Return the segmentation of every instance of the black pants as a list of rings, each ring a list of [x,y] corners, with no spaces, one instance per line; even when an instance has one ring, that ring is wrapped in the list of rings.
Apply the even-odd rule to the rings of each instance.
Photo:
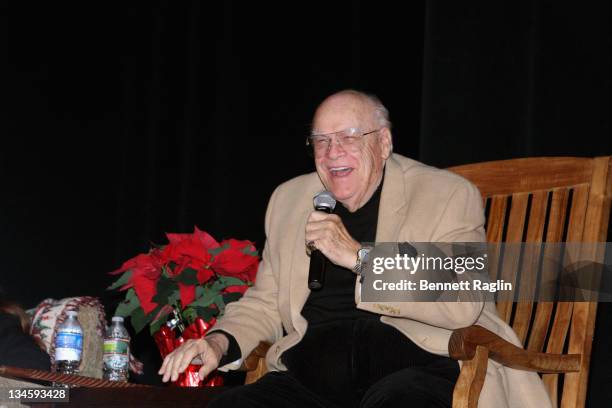
[[[297,345],[283,354],[282,359],[289,371],[269,373],[254,384],[234,388],[218,396],[209,406],[237,408],[246,407],[402,407],[450,407],[452,403],[452,391],[459,373],[458,363],[446,357],[435,355],[422,350],[394,328],[382,323],[377,318],[334,322],[310,328],[302,341]]]

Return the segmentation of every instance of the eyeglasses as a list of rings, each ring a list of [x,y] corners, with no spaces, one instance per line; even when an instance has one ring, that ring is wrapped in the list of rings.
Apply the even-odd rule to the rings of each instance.
[[[332,139],[335,135],[336,143],[344,148],[344,149],[352,151],[358,151],[361,147],[362,138],[367,135],[375,133],[381,130],[382,128],[363,133],[359,128],[354,128],[354,127],[335,132],[326,134],[312,135],[308,136],[306,140],[306,146],[310,147],[316,156],[328,152],[332,144]]]

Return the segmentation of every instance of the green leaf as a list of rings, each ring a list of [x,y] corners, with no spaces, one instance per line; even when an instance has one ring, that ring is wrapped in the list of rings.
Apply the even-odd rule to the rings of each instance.
[[[220,294],[219,294],[215,297],[214,302],[219,310],[219,314],[222,315],[224,314],[225,310],[225,303],[222,295]]]
[[[125,300],[120,303],[116,309],[115,315],[125,317],[130,316],[136,309],[140,307],[140,302],[133,288],[131,288],[127,291]]]
[[[168,296],[168,305],[176,305],[178,306],[180,302],[180,291],[177,289]]]
[[[223,289],[229,286],[244,285],[246,285],[246,282],[242,281],[242,280],[235,277],[227,276],[219,276],[218,280],[214,282],[212,286],[211,285],[211,289],[217,292],[221,291]]]
[[[145,327],[147,323],[147,319],[142,308],[137,308],[131,317],[131,323],[136,333],[138,333]]]
[[[190,306],[183,310],[182,315],[187,324],[192,324],[195,319],[198,316],[196,308]]]
[[[139,308],[133,313],[131,317],[131,321],[136,333],[140,332],[146,325],[152,321],[154,317],[158,314],[163,307],[162,305],[158,305],[156,308],[149,313],[145,315],[143,309]]]
[[[196,307],[195,309],[196,317],[201,317],[204,321],[209,322],[212,317],[216,317],[218,314],[218,310],[209,307],[205,308],[201,307]]]
[[[242,285],[246,285],[246,282],[242,280],[235,277],[227,276],[221,276],[218,280],[222,282],[227,286]]]
[[[232,292],[223,295],[223,299],[226,304],[239,300],[242,296],[242,294],[238,292]]]
[[[178,281],[184,284],[189,285],[195,285],[199,283],[197,279],[197,272],[195,269],[187,267],[181,273],[177,278]]]
[[[250,244],[249,246],[245,246],[241,251],[242,253],[256,257],[258,257],[259,254],[257,250],[256,249],[251,249],[251,248]],[[254,246],[252,247],[254,248]]]
[[[120,278],[107,288],[107,290],[113,290],[118,288],[128,283],[132,275],[132,270],[130,269],[122,274]]]
[[[162,275],[159,280],[156,288],[157,292],[152,299],[153,302],[164,305],[170,303],[169,300],[172,296],[173,292],[178,291],[178,284],[173,280]]]
[[[209,248],[208,251],[212,256],[216,256],[228,248],[229,248],[229,244],[227,243],[222,246],[221,246],[214,248]]]
[[[168,312],[162,312],[157,320],[151,322],[150,327],[150,331],[151,335],[152,335],[158,331],[165,323],[167,321],[167,317],[170,311],[170,309],[169,308]]]
[[[186,325],[191,325],[198,316],[207,322],[213,317],[218,316],[218,310],[212,307],[187,307],[182,313],[182,315]]]
[[[196,307],[206,307],[213,303],[216,295],[217,295],[219,291],[212,288],[203,288],[203,292],[202,296],[198,298],[193,302],[189,305],[191,306]]]

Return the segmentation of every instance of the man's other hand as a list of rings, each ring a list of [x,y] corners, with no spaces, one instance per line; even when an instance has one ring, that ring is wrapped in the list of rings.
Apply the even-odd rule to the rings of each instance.
[[[201,339],[189,339],[179,347],[166,356],[158,373],[163,376],[162,381],[166,382],[169,380],[175,382],[180,374],[185,371],[188,366],[193,360],[197,358],[202,361],[202,366],[198,373],[200,379],[204,379],[208,374],[218,367],[220,361],[224,353],[226,353],[229,346],[229,340],[222,334],[211,333],[213,334]]]

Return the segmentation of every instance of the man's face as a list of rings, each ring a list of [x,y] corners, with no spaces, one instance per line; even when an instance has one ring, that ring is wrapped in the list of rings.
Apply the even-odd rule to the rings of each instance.
[[[388,157],[390,137],[389,130],[385,127],[379,131],[362,137],[354,146],[342,146],[338,144],[337,135],[332,136],[331,144],[327,151],[315,153],[315,165],[319,176],[326,189],[332,192],[336,198],[350,211],[355,211],[366,203],[375,191],[381,178],[385,159]],[[354,98],[341,97],[336,99],[332,98],[321,105],[315,115],[313,126],[313,134],[326,134],[340,131],[350,128],[359,128],[361,134],[381,128],[374,119],[374,114],[371,107]]]

